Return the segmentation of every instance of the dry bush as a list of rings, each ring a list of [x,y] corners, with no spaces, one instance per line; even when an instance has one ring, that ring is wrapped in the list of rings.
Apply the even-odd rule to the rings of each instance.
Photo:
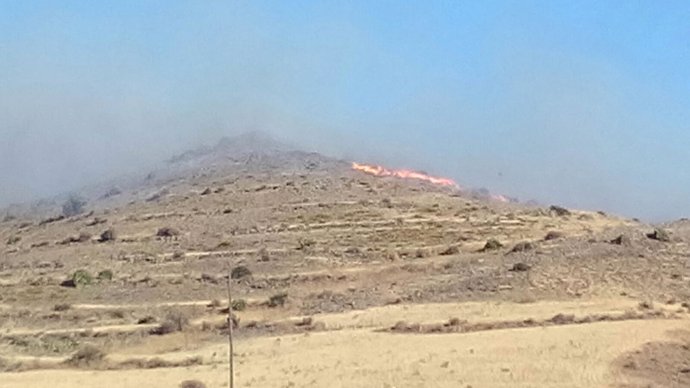
[[[454,245],[452,245],[447,248],[439,253],[441,255],[455,255],[460,253],[460,251],[458,247]]]
[[[428,250],[420,248],[418,248],[415,252],[415,257],[418,258],[424,258],[430,256],[430,252]]]
[[[385,259],[392,262],[394,261],[398,261],[400,260],[400,256],[397,251],[393,250],[394,249],[390,249],[386,251],[385,255]]]
[[[213,299],[210,303],[208,307],[215,308],[219,308],[221,305],[222,304],[220,300],[216,299]]]
[[[106,355],[103,351],[93,345],[87,344],[80,349],[64,362],[68,365],[74,367],[90,367],[97,366],[103,363]]]
[[[100,234],[99,242],[105,242],[112,241],[116,240],[117,236],[116,232],[113,228],[109,228]]]
[[[267,249],[264,247],[262,247],[258,252],[259,257],[259,261],[263,262],[267,262],[271,259]]]
[[[53,307],[53,311],[59,312],[63,312],[69,310],[71,307],[71,305],[67,303],[59,303],[61,304],[57,304]]]
[[[148,359],[130,359],[120,362],[117,366],[117,368],[124,369],[150,369],[163,368],[186,367],[199,365],[203,365],[203,358],[199,356],[196,356],[177,361],[169,361],[156,357]]]
[[[156,235],[158,237],[159,237],[167,239],[176,237],[180,235],[180,233],[178,230],[171,227],[162,227],[157,230]]]
[[[517,262],[519,263],[516,263],[512,266],[511,271],[516,272],[525,272],[530,270],[531,268],[528,264],[521,262]]]
[[[627,246],[631,245],[631,238],[627,236],[622,234],[617,237],[609,241],[611,244],[618,245],[623,245]]]
[[[231,248],[232,247],[232,243],[228,241],[222,241],[213,249],[216,250],[226,250]]]
[[[534,244],[528,241],[523,241],[518,243],[512,248],[510,252],[515,253],[524,252],[532,250],[536,247],[535,246]]]
[[[545,235],[544,239],[545,241],[549,241],[563,238],[564,237],[565,237],[564,233],[557,231],[550,231]]]
[[[481,250],[482,252],[486,252],[501,249],[503,246],[502,242],[501,244],[497,239],[492,238],[487,241],[484,246]]]
[[[143,318],[138,319],[137,324],[151,324],[156,322],[158,320],[154,317],[149,315],[150,316],[141,317]]]
[[[231,274],[231,278],[234,279],[240,279],[246,277],[252,276],[252,272],[245,266],[240,265],[232,269]]]
[[[17,362],[4,359],[4,358],[0,357],[0,372],[15,372],[23,370],[23,365],[21,362]]]
[[[297,249],[300,250],[306,250],[313,247],[316,243],[314,240],[310,239],[305,239],[301,238],[299,239],[298,240],[298,245]]]
[[[569,210],[565,208],[560,206],[552,205],[549,209],[551,213],[553,213],[558,216],[568,216],[572,214]]]
[[[280,307],[284,306],[287,300],[288,296],[287,292],[280,292],[282,293],[275,294],[270,297],[268,301],[268,306],[273,308],[276,307]]]
[[[151,334],[158,335],[163,335],[183,331],[189,324],[189,319],[183,312],[179,311],[170,311],[166,316],[163,322],[157,327],[151,331]]]
[[[180,383],[179,388],[206,388],[206,385],[202,382],[198,380],[187,380]]]

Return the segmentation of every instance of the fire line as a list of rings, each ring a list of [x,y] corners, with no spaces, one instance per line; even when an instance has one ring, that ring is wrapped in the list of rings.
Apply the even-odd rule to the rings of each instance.
[[[394,177],[406,179],[413,179],[425,181],[438,185],[443,186],[459,188],[459,185],[454,181],[452,179],[432,176],[420,172],[403,169],[390,169],[377,165],[359,164],[361,163],[352,162],[352,168],[355,170],[379,177]]]

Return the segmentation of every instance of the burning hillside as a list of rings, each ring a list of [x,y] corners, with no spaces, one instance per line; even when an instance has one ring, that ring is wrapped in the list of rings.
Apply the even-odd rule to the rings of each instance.
[[[403,169],[388,169],[384,167],[376,165],[361,164],[359,163],[353,162],[351,167],[355,170],[379,177],[394,177],[406,179],[414,179],[429,182],[441,186],[452,187],[460,189],[459,185],[451,179],[431,176],[421,172]]]

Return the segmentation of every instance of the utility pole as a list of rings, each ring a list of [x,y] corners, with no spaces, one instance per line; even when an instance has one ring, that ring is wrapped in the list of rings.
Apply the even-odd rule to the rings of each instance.
[[[231,270],[228,271],[227,286],[228,308],[228,315],[227,319],[228,323],[228,344],[229,356],[228,360],[229,364],[229,370],[228,383],[229,388],[234,388],[234,379],[233,346],[233,317],[232,310],[231,283]]]

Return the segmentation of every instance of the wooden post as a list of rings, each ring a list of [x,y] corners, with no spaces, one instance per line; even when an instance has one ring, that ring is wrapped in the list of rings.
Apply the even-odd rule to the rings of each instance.
[[[229,360],[228,358],[229,366],[229,377],[228,375],[229,388],[234,388],[234,379],[233,346],[233,325],[231,287],[231,271],[228,271],[227,286],[228,308],[228,340]]]

